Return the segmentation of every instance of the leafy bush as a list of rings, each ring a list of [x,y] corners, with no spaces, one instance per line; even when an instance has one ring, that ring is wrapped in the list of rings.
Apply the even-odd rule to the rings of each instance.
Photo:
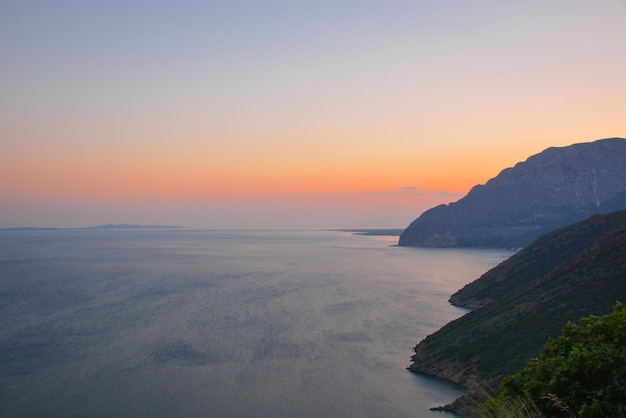
[[[482,418],[543,418],[544,416],[532,400],[531,400],[526,396],[513,399],[509,399],[501,400],[488,397],[488,400],[480,405],[477,410],[471,411],[470,416],[474,416]]]
[[[487,402],[485,408],[518,402],[522,399],[530,399],[546,417],[577,417],[581,418],[610,417],[626,417],[626,307],[617,304],[610,315],[602,316],[590,316],[582,319],[580,324],[567,323],[559,337],[548,341],[543,348],[539,357],[530,361],[525,368],[513,375],[503,379],[498,397]]]

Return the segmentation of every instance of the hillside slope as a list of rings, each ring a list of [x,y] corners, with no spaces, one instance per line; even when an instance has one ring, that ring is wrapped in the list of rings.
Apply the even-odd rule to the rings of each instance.
[[[608,214],[594,215],[585,221],[570,225],[544,235],[511,257],[487,272],[455,293],[450,298],[450,302],[454,305],[472,308],[478,308],[524,287],[537,278],[544,275],[591,245],[601,237],[619,229],[626,228],[626,211],[619,211]]]
[[[538,355],[548,337],[556,337],[567,321],[575,321],[585,316],[608,314],[616,301],[626,301],[626,228],[621,228],[602,236],[576,254],[520,288],[450,323],[418,344],[409,369],[414,372],[434,375],[469,387],[486,386],[498,381],[503,376],[514,373],[533,357]],[[626,218],[626,211],[621,211],[615,217]],[[585,232],[585,224],[573,226]],[[564,248],[567,242],[573,243],[575,238],[562,241]],[[595,217],[583,222],[598,222]],[[556,236],[547,236],[547,240],[554,240]],[[577,251],[564,249],[564,253]]]
[[[400,237],[398,244],[402,246],[425,246],[440,247],[463,246],[494,247],[523,247],[541,235],[558,228],[586,218],[594,213],[605,213],[626,208],[626,138],[610,138],[587,143],[575,144],[570,146],[549,148],[502,172],[484,185],[477,185],[464,197],[456,202],[435,207],[425,212],[408,226]]]

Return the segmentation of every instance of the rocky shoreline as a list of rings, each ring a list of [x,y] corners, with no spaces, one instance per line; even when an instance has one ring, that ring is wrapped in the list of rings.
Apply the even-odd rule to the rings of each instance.
[[[616,301],[626,301],[626,284],[623,279],[626,275],[626,210],[609,214],[593,216],[586,220],[547,234],[496,267],[468,286],[463,296],[480,303],[480,306],[428,336],[415,346],[410,372],[435,376],[466,387],[471,394],[438,409],[465,414],[478,404],[481,395],[495,390],[502,377],[515,373],[532,358],[537,356],[548,338],[558,336],[565,323],[591,315],[604,315],[610,312]],[[544,260],[540,267],[528,260]]]

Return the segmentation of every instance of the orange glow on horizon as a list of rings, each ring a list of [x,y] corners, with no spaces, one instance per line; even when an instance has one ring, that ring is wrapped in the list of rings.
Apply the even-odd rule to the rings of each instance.
[[[183,198],[216,196],[296,194],[301,193],[328,194],[390,191],[412,186],[426,193],[446,192],[455,193],[466,193],[473,185],[484,182],[496,175],[497,171],[484,164],[476,164],[469,160],[457,160],[447,159],[445,164],[430,162],[399,161],[394,164],[379,164],[369,161],[344,165],[342,161],[295,161],[288,165],[268,158],[253,165],[239,162],[235,164],[214,162],[206,163],[191,159],[168,159],[121,160],[87,158],[64,160],[48,160],[39,158],[17,165],[4,165],[14,176],[11,180],[5,179],[0,182],[0,187],[5,193],[75,197],[110,198],[178,197]]]

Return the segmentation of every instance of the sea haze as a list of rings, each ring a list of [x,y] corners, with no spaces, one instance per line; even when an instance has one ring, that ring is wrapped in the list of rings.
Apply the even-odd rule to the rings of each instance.
[[[452,401],[461,390],[439,381],[406,372],[414,344],[465,311],[447,304],[449,295],[513,253],[505,250],[425,249],[393,247],[397,237],[355,235],[344,231],[276,230],[70,230],[34,231],[0,231],[0,416],[110,417],[338,417],[369,416],[418,417],[438,415],[427,408]]]

